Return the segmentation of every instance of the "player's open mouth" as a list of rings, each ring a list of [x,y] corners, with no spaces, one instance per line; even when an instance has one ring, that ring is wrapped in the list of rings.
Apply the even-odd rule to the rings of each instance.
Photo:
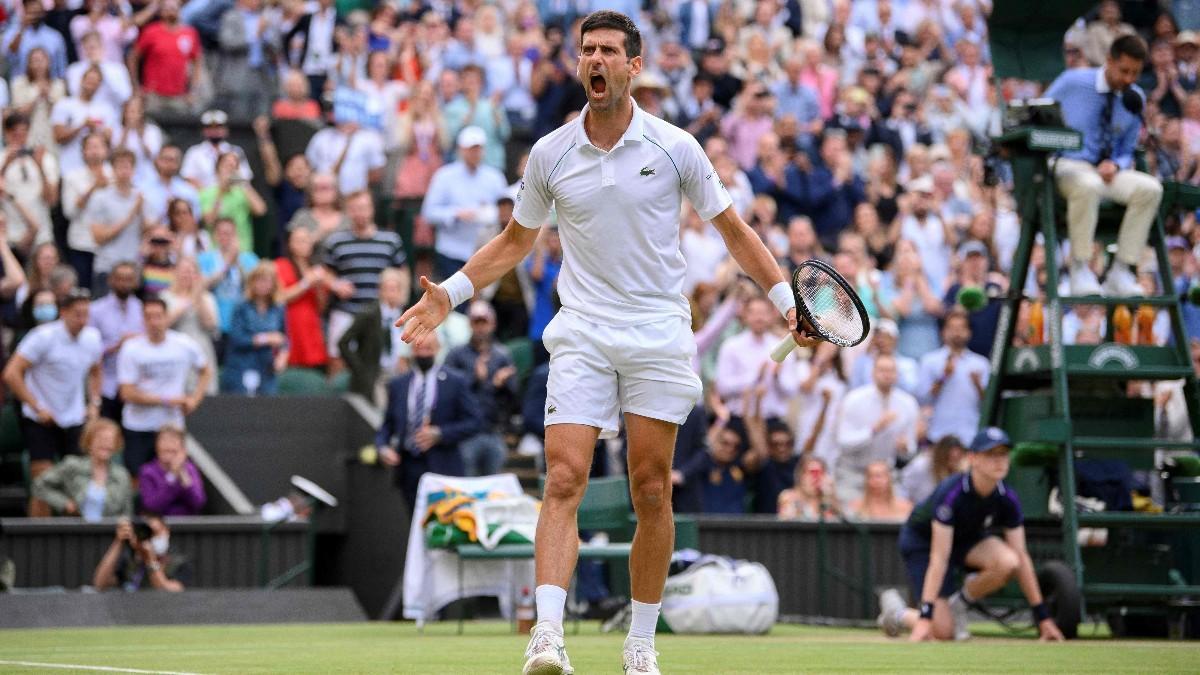
[[[592,92],[598,95],[601,95],[605,93],[607,85],[606,81],[601,75],[595,74],[590,77],[590,85]]]

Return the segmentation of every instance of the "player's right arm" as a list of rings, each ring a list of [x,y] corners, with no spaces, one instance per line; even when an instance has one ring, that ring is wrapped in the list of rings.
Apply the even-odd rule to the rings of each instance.
[[[953,539],[953,527],[935,520],[931,524],[932,530],[930,556],[920,598],[918,608],[932,607],[936,601],[947,570]],[[922,641],[930,638],[932,634],[932,614],[925,616],[926,612],[923,612],[913,629],[910,637],[911,641]]]
[[[467,277],[474,288],[483,288],[495,282],[526,257],[532,248],[540,230],[527,227],[512,219],[504,230],[473,255],[459,273]],[[399,318],[396,325],[404,327],[402,338],[404,342],[412,344],[433,330],[446,318],[452,308],[450,295],[446,289],[422,276],[419,281],[424,291],[422,298]]]

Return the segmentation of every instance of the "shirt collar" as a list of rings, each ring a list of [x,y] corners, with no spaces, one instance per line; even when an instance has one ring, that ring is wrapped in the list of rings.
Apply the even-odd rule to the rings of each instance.
[[[1111,89],[1104,75],[1104,67],[1100,67],[1096,69],[1095,84],[1097,92],[1103,94],[1110,93]]]
[[[631,120],[620,141],[614,146],[612,151],[629,141],[642,142],[645,128],[644,113],[631,97],[630,101],[633,108],[633,114]],[[591,105],[586,103],[579,116],[574,122],[576,126],[575,131],[576,142],[580,147],[587,146],[595,147],[588,137],[584,124],[584,120]]]

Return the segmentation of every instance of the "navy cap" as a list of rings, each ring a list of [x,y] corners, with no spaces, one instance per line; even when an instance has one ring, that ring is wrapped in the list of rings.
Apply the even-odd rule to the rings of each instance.
[[[996,427],[988,427],[978,432],[970,446],[969,451],[973,453],[986,452],[998,446],[1011,446],[1011,442],[1008,435],[1001,429]]]

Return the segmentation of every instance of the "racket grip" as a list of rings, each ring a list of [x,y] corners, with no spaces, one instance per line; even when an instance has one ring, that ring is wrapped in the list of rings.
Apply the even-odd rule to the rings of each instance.
[[[770,355],[773,361],[781,364],[787,357],[797,346],[797,344],[789,332],[777,345],[772,351]]]

